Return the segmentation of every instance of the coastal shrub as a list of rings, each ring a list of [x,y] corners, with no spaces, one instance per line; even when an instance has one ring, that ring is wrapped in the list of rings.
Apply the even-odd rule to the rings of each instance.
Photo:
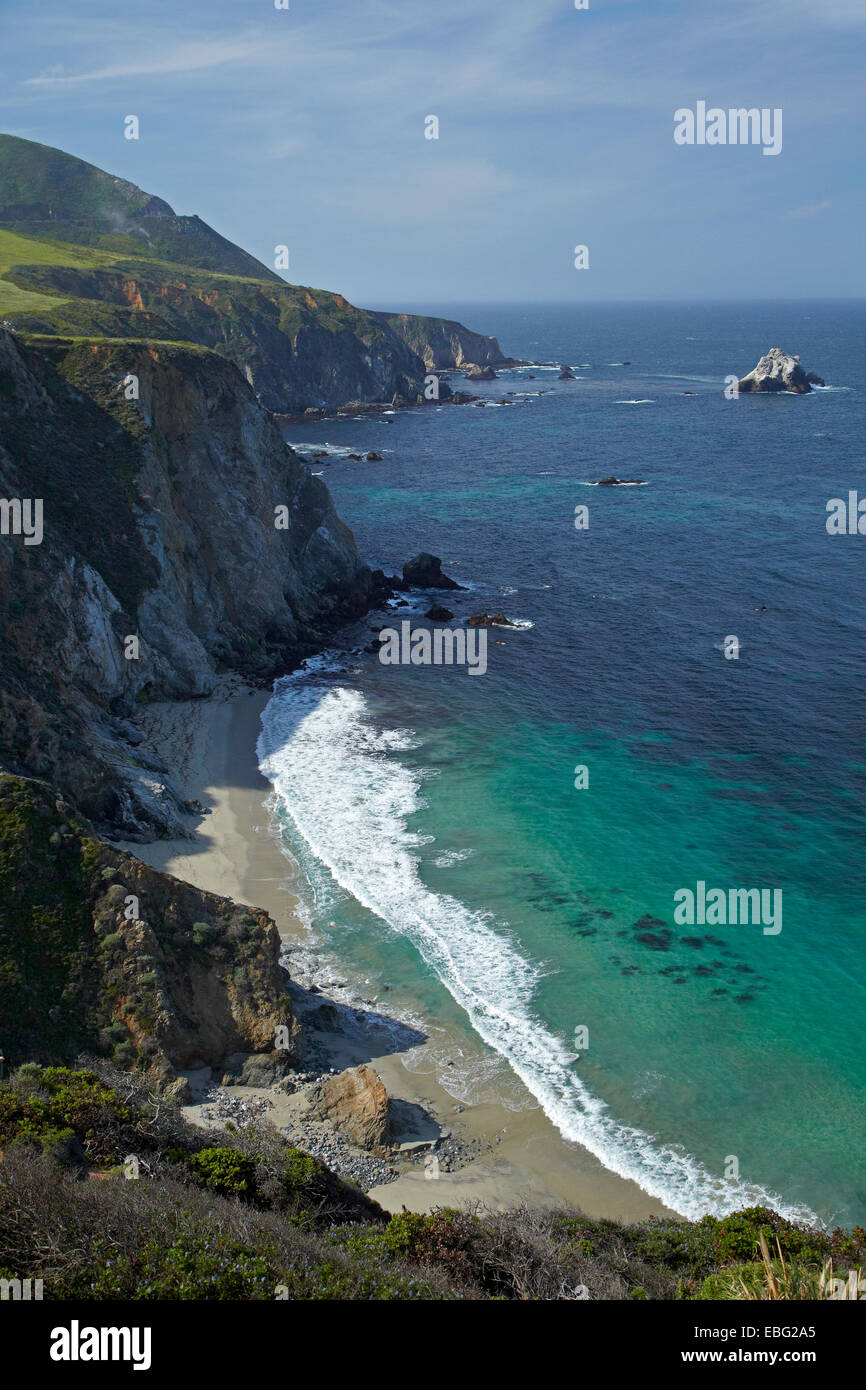
[[[184,1160],[207,1186],[223,1193],[252,1195],[255,1188],[255,1165],[252,1159],[230,1148],[212,1147],[184,1156]]]
[[[109,933],[102,938],[101,944],[103,949],[107,952],[111,951],[122,944],[123,937],[118,933]]]
[[[323,1166],[309,1155],[294,1147],[290,1147],[282,1172],[282,1181],[287,1193],[292,1196],[301,1196],[312,1191],[316,1186],[322,1186]]]
[[[166,1247],[151,1239],[136,1255],[100,1259],[101,1250],[94,1262],[93,1277],[84,1296],[97,1299],[178,1300],[257,1300],[273,1298],[278,1281],[273,1249],[268,1244],[254,1250],[232,1239],[222,1241],[214,1233],[191,1230],[177,1237]]]
[[[774,1249],[777,1241],[783,1257],[795,1257],[804,1263],[820,1265],[829,1253],[830,1243],[827,1236],[819,1231],[797,1227],[769,1208],[753,1206],[719,1220],[707,1216],[700,1224],[713,1231],[713,1240],[717,1265],[752,1259],[760,1259],[760,1244],[762,1233]]]
[[[0,1087],[0,1147],[16,1138],[31,1138],[38,1140],[58,1129],[71,1129],[91,1157],[110,1160],[116,1147],[111,1138],[111,1130],[128,1131],[135,1128],[141,1117],[136,1108],[124,1102],[118,1094],[91,1072],[57,1068],[27,1068],[20,1089],[18,1083],[23,1067],[13,1077],[12,1084]]]
[[[192,934],[194,943],[199,946],[208,946],[218,940],[220,936],[220,931],[218,927],[211,923],[200,921],[195,921],[192,927]]]
[[[640,1258],[664,1265],[674,1271],[697,1277],[707,1272],[719,1262],[715,1236],[717,1224],[711,1218],[695,1223],[674,1219],[655,1219],[630,1229],[631,1243],[635,1252]]]

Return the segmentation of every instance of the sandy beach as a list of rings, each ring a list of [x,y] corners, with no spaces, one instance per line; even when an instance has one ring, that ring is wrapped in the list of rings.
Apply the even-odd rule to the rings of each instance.
[[[410,1139],[439,1129],[459,1138],[465,1152],[477,1154],[455,1171],[441,1171],[433,1181],[420,1162],[402,1162],[397,1179],[371,1189],[371,1195],[387,1209],[425,1211],[437,1206],[479,1202],[491,1207],[508,1207],[523,1201],[536,1205],[573,1204],[591,1217],[633,1220],[670,1213],[633,1183],[607,1171],[591,1153],[563,1139],[519,1081],[514,1083],[520,1108],[490,1100],[467,1105],[442,1085],[434,1065],[425,1065],[423,1043],[412,1050],[412,1070],[404,1062],[404,1049],[383,1052],[386,1029],[317,1031],[315,1053],[336,1071],[365,1060],[378,1072],[399,1112],[432,1117],[398,1137]],[[259,772],[255,752],[261,713],[270,695],[228,677],[212,699],[150,706],[141,721],[148,749],[162,760],[187,799],[200,801],[207,813],[188,818],[193,839],[122,845],[145,862],[199,887],[268,911],[286,944],[301,957],[310,932],[296,912],[295,867],[270,830],[269,784]],[[340,973],[346,988],[335,1000],[345,1014],[347,998],[375,1006],[375,1017],[389,1013],[388,996],[369,999],[369,987]],[[244,1089],[245,1093],[268,1098],[270,1120],[281,1128],[297,1118],[297,1098]],[[312,996],[317,1006],[328,1000],[331,966]],[[304,986],[312,983],[308,967],[303,974]]]

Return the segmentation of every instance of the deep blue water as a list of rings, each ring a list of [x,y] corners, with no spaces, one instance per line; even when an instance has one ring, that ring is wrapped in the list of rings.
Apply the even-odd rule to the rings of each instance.
[[[569,362],[580,380],[558,383],[556,371],[510,370],[471,390],[492,403],[485,408],[445,406],[286,428],[298,449],[332,446],[329,463],[317,462],[363,554],[392,572],[418,550],[432,550],[472,592],[451,605],[458,617],[493,606],[533,626],[491,632],[486,675],[433,667],[388,667],[363,654],[339,674],[288,683],[269,708],[263,744],[281,797],[287,838],[308,875],[316,920],[343,960],[467,1035],[467,1059],[503,1090],[517,1073],[564,1132],[683,1212],[730,1209],[762,1195],[835,1224],[866,1218],[863,1156],[866,741],[862,708],[866,671],[866,536],[828,536],[825,503],[865,485],[864,307],[804,302],[784,305],[396,306],[451,316],[498,337],[505,353],[543,363]],[[709,887],[781,889],[783,930],[767,936],[759,925],[681,926],[674,921],[674,893],[703,879]],[[798,354],[829,386],[808,396],[723,397],[724,377],[744,374],[773,345]],[[586,487],[608,475],[646,480],[645,487]],[[589,1027],[589,1048],[574,1062],[575,1027]],[[383,462],[348,462],[346,452],[382,452]],[[575,531],[574,507],[589,506],[589,530]],[[589,768],[589,788],[575,790],[575,766]],[[739,638],[739,660],[724,657],[727,636]]]

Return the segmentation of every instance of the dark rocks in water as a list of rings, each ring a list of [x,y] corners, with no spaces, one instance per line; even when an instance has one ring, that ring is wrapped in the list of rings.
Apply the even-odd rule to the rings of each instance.
[[[807,373],[802,366],[799,356],[787,354],[781,348],[772,348],[758,363],[754,369],[738,382],[738,392],[743,393],[771,393],[786,392],[798,394],[810,394],[812,385],[825,386],[824,380],[811,372]]]
[[[476,628],[494,626],[501,626],[514,627],[516,625],[508,619],[503,612],[500,611],[491,615],[484,613],[480,613],[472,616],[467,619],[467,627]]]
[[[374,451],[369,451],[366,456],[366,461],[382,461],[382,455]]]
[[[631,362],[628,360],[624,360],[621,365],[626,366],[631,365]]]
[[[695,948],[703,948],[704,944],[704,939],[701,937],[690,936],[681,938],[682,944]]]
[[[661,932],[655,932],[647,931],[639,933],[636,938],[636,941],[655,951],[668,951],[672,933],[666,929]]]
[[[569,366],[562,364],[558,380],[574,380],[576,379]]]
[[[469,392],[461,391],[456,391],[450,397],[450,403],[457,405],[462,405],[476,402],[478,398]]]
[[[492,380],[496,379],[496,373],[493,368],[487,365],[474,364],[468,364],[468,369],[465,374],[465,379],[470,380]]]
[[[694,967],[693,974],[704,977],[711,976],[715,973],[710,967],[704,964]]]
[[[685,391],[681,393],[684,396],[690,396],[692,397],[697,396],[698,393],[691,391]]]
[[[403,567],[403,588],[427,588],[449,590],[461,590],[463,587],[442,572],[440,558],[426,552],[422,552]]]
[[[425,614],[427,619],[441,622],[450,621],[455,616],[452,612],[443,606],[435,604]]]
[[[632,485],[638,484],[645,485],[645,480],[630,479],[619,479],[614,476],[611,476],[598,481],[596,485],[601,486]]]
[[[354,461],[362,461],[362,456],[356,453],[350,453],[347,457]]]

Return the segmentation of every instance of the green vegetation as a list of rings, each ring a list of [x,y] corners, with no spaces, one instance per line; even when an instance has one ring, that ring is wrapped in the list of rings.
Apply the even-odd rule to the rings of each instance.
[[[802,1231],[763,1207],[750,1209],[725,1219],[647,1221],[631,1225],[588,1220],[573,1210],[461,1211],[443,1208],[426,1215],[404,1212],[391,1216],[268,1127],[214,1133],[192,1128],[174,1106],[104,1064],[76,1070],[23,1065],[0,1091],[0,1269],[25,1269],[44,1280],[46,1298],[377,1300],[735,1299],[820,1299],[835,1293],[852,1269],[852,1298],[866,1254],[866,1232]],[[139,1178],[126,1180],[128,1156],[137,1156]],[[78,1181],[88,1171],[104,1181]]]
[[[6,776],[0,777],[0,1018],[4,1019],[2,1043],[9,1057],[33,1056],[37,1039],[44,1044],[40,1054],[62,1060],[96,1044],[100,1019],[95,1008],[97,969],[94,962],[91,902],[97,870],[97,842],[57,814],[52,801],[34,784]],[[57,843],[51,840],[60,828]]]
[[[334,366],[343,362],[374,398],[381,394],[384,383],[371,364],[371,354],[381,354],[393,390],[419,386],[421,364],[379,315],[355,308],[338,294],[290,284],[195,217],[178,217],[160,200],[63,152],[0,134],[0,313],[18,333],[79,340],[96,338],[196,344],[217,351],[244,372],[254,371],[258,393],[271,409],[303,408],[335,389]]]

